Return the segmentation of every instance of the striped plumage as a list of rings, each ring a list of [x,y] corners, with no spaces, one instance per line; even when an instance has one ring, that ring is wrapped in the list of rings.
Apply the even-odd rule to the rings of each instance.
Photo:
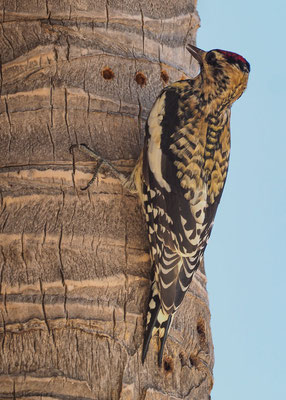
[[[199,62],[201,69],[200,74],[195,78],[177,82],[165,88],[161,93],[154,104],[147,121],[144,148],[132,175],[144,208],[149,231],[150,251],[154,275],[151,288],[142,358],[144,363],[151,337],[158,332],[160,341],[158,362],[161,366],[164,345],[174,314],[181,303],[195,272],[198,268],[208,240],[227,175],[230,147],[230,110],[232,103],[240,97],[246,87],[250,68],[248,62],[240,56],[234,53],[217,50],[206,52],[188,44],[188,49]]]

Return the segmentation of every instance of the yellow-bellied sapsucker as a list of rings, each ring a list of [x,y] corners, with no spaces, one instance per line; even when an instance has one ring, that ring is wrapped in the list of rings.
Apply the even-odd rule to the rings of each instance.
[[[160,344],[158,362],[161,366],[164,346],[174,315],[180,305],[203,256],[210,234],[227,175],[230,149],[230,107],[242,94],[247,84],[250,65],[242,56],[231,52],[220,50],[203,51],[189,44],[187,48],[200,65],[200,74],[194,78],[180,81],[172,84],[163,90],[154,104],[147,120],[144,147],[140,157],[129,179],[116,171],[113,166],[96,154],[84,144],[71,147],[79,147],[98,160],[97,171],[102,163],[107,163],[125,186],[136,190],[143,205],[149,232],[150,252],[154,275],[151,287],[142,357],[143,363],[146,356],[151,338],[158,332]]]
[[[143,204],[148,226],[151,258],[154,270],[154,276],[151,288],[142,358],[144,363],[151,337],[158,332],[160,343],[158,362],[161,366],[164,346],[174,315],[180,305],[203,256],[210,234],[227,175],[230,149],[230,110],[232,103],[241,96],[247,85],[250,64],[241,56],[231,52],[220,50],[203,51],[189,44],[187,48],[200,65],[200,73],[197,77],[174,83],[164,89],[155,102],[147,120],[144,147],[142,154],[132,174],[140,198]]]

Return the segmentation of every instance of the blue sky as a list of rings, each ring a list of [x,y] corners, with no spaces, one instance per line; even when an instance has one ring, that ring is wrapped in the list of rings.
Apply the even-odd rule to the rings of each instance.
[[[229,172],[227,182],[205,258],[212,317],[212,330],[215,349],[215,383],[211,400],[264,400],[286,398],[286,389],[285,385],[286,371],[285,363],[286,315],[285,287],[286,283],[286,257],[283,250],[286,246],[285,234],[286,212],[286,174],[284,160],[286,156],[285,107],[285,32],[281,29],[285,25],[286,5],[282,0],[269,3],[257,1],[198,0],[197,6],[201,19],[201,27],[198,31],[197,46],[205,50],[216,48],[233,51],[242,55],[251,63],[251,72],[247,92],[233,105],[231,123],[232,146]]]

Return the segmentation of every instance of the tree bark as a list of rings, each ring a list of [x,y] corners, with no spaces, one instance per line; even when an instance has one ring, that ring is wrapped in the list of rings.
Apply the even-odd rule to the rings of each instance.
[[[1,68],[0,139],[0,169],[1,201],[0,230],[0,399],[128,399],[208,399],[212,384],[213,350],[210,328],[210,317],[204,270],[198,271],[171,328],[161,370],[157,365],[157,341],[153,337],[145,365],[141,364],[144,322],[150,283],[150,264],[145,223],[137,198],[124,189],[108,169],[101,169],[94,184],[86,191],[79,190],[90,180],[96,164],[91,158],[74,150],[76,170],[73,174],[73,158],[69,151],[71,144],[85,143],[109,160],[122,171],[130,172],[141,149],[145,121],[155,98],[166,84],[196,73],[196,67],[185,50],[186,41],[194,40],[199,23],[194,0],[159,1],[77,0],[1,0],[1,23],[0,36]]]

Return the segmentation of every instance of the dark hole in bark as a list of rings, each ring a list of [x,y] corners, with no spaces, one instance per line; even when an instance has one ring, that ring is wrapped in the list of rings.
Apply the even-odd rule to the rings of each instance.
[[[147,79],[145,75],[141,72],[137,72],[135,78],[136,83],[142,87],[145,85],[146,85]]]
[[[191,368],[192,367],[196,367],[198,364],[198,357],[192,354],[191,354],[189,358]]]
[[[161,73],[161,79],[166,83],[168,83],[169,79],[169,76],[165,70],[162,70]]]
[[[106,67],[102,70],[102,75],[105,80],[109,80],[113,79],[115,75],[114,76],[114,72],[110,69],[112,68]]]
[[[164,368],[165,372],[169,373],[173,371],[174,364],[172,358],[170,357],[166,357],[164,360]]]
[[[206,350],[208,346],[207,343],[206,332],[205,328],[205,324],[203,320],[201,319],[199,319],[197,323],[197,332],[199,336],[199,339],[200,345],[203,350]]]
[[[164,363],[164,367],[165,371],[170,371],[171,369],[171,368],[170,364],[166,361]]]

